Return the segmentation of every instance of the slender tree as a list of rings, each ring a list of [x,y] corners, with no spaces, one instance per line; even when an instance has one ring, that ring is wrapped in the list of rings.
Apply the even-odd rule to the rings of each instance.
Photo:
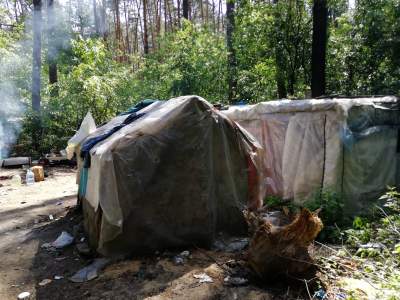
[[[277,42],[274,49],[276,68],[276,79],[278,96],[279,100],[287,97],[287,93],[285,81],[285,71],[283,47]],[[279,22],[282,17],[278,6],[278,0],[274,0],[273,3],[275,4],[274,11],[274,24],[275,34],[277,38],[280,32]]]
[[[48,46],[48,54],[49,76],[49,83],[52,84],[56,83],[58,81],[57,70],[57,41],[55,32],[56,28],[54,4],[54,0],[48,0],[47,9],[47,24]],[[55,94],[57,94],[57,90],[54,90]]]
[[[183,14],[183,18],[187,19],[188,21],[189,17],[189,0],[182,0],[182,6]]]
[[[228,57],[228,93],[229,93],[228,97],[230,102],[234,101],[236,97],[236,88],[237,84],[236,79],[236,59],[235,50],[233,44],[233,34],[235,26],[234,12],[235,8],[235,4],[234,0],[226,0],[226,14],[227,20],[226,29]]]
[[[321,96],[325,94],[325,87],[326,83],[325,78],[326,53],[327,35],[327,9],[326,0],[314,0],[313,9],[313,24],[312,47],[312,61],[311,66],[312,72],[311,85],[312,97],[316,97]]]
[[[32,55],[33,59],[32,72],[32,107],[34,111],[38,112],[40,111],[41,101],[40,88],[41,90],[41,45],[42,23],[42,4],[41,0],[33,0],[33,51]]]
[[[143,0],[143,41],[144,53],[147,54],[149,53],[148,34],[147,25],[147,0]]]
[[[99,15],[97,9],[97,0],[93,0],[92,3],[93,7],[94,21],[96,35],[99,36],[100,34],[100,28]],[[52,0],[48,0],[50,1]]]

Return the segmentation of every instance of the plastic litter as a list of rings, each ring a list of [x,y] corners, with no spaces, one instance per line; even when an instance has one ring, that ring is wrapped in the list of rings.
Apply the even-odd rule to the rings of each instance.
[[[29,185],[33,185],[35,183],[34,174],[31,169],[28,169],[26,175],[26,184]]]
[[[30,295],[30,293],[28,292],[23,292],[21,293],[16,297],[20,300],[25,299],[29,299]]]
[[[314,298],[318,299],[319,300],[323,300],[327,299],[327,295],[325,291],[322,289],[321,289],[316,292],[315,293],[313,297]]]
[[[64,276],[56,275],[54,277],[55,280],[60,280],[64,278]]]
[[[72,159],[73,156],[75,151],[76,146],[80,144],[87,136],[96,130],[96,125],[94,120],[90,112],[88,112],[83,120],[81,125],[79,129],[73,137],[68,141],[68,145],[65,151],[68,159]]]
[[[182,265],[184,264],[184,260],[181,256],[177,255],[179,256],[175,256],[173,259],[174,264],[177,265]]]
[[[249,281],[245,278],[239,277],[234,277],[228,276],[224,278],[225,285],[226,284],[234,286],[242,286],[247,284],[248,282]]]
[[[50,279],[43,279],[40,283],[39,281],[39,286],[44,286],[52,282],[52,280]]]
[[[50,245],[58,249],[63,248],[72,244],[74,240],[73,236],[71,236],[68,232],[64,231],[62,231],[62,232],[58,238],[53,242]],[[42,246],[43,248],[43,245]]]
[[[363,244],[359,245],[359,248],[364,249],[377,249],[382,250],[386,247],[381,243],[374,243],[370,242],[366,244]]]
[[[54,220],[54,218],[52,214],[50,214],[49,217],[50,220]]]
[[[226,250],[228,252],[237,252],[241,251],[247,247],[249,243],[249,239],[247,238],[244,238],[240,239],[236,239],[232,241],[227,245]]]
[[[181,257],[185,257],[185,258],[190,256],[190,252],[186,250],[186,251],[181,252],[180,255]]]
[[[199,279],[199,283],[212,283],[213,281],[213,279],[205,273],[200,273],[202,274],[194,274],[193,276],[194,278]]]
[[[22,180],[21,181],[21,176],[17,175],[15,175],[12,177],[11,184],[12,185],[20,185]]]
[[[102,270],[110,261],[109,259],[103,258],[98,258],[90,265],[83,268],[77,272],[71,277],[70,276],[69,280],[76,283],[80,283],[92,280],[98,277],[98,272]]]

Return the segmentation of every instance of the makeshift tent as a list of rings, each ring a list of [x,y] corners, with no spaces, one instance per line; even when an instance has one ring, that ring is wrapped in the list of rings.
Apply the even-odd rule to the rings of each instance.
[[[300,205],[324,190],[338,193],[345,199],[345,212],[350,213],[359,212],[365,208],[389,186],[400,185],[399,139],[400,115],[400,103],[396,97],[380,97],[375,98],[292,100],[273,101],[260,103],[253,105],[232,106],[223,113],[249,131],[258,141],[264,149],[262,161],[264,194],[277,196],[286,199],[292,199]]]
[[[80,176],[79,183],[80,199],[83,207],[84,223],[91,245],[103,254],[128,253],[141,253],[173,247],[181,247],[195,245],[210,245],[219,232],[230,234],[246,233],[246,225],[242,211],[249,203],[254,209],[261,205],[258,181],[258,159],[261,149],[251,136],[201,98],[194,96],[185,96],[163,102],[157,101],[138,110],[132,109],[128,113],[116,117],[89,135],[74,148],[79,155]]]

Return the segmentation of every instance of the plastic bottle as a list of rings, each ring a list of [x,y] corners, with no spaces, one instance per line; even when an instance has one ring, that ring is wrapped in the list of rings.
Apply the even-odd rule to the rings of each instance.
[[[11,184],[17,186],[17,185],[21,185],[21,176],[19,175],[14,175],[12,178]]]
[[[35,181],[34,176],[34,174],[31,169],[28,169],[26,175],[26,184],[29,185],[33,185]]]

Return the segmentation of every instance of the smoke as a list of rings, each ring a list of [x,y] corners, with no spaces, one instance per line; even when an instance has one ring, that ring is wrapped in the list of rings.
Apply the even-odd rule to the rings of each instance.
[[[12,32],[13,27],[1,28],[0,37],[1,42],[7,41],[5,45],[0,43],[0,159],[9,157],[21,131],[22,124],[27,108],[31,106],[30,100],[32,80],[33,21],[31,15],[27,15],[24,22],[24,32],[20,33]],[[71,45],[70,41],[76,33],[84,37],[91,37],[95,32],[94,24],[95,20],[93,12],[93,0],[82,0],[74,3],[64,0],[54,0],[53,8],[49,10],[47,6],[48,1],[43,1],[41,27],[42,76],[41,80],[42,88],[42,105],[46,104],[46,83],[45,70],[48,60],[57,60],[61,52],[69,49]],[[11,13],[6,22],[12,24],[13,11],[9,10]],[[0,0],[0,12],[3,7]],[[98,15],[102,8],[98,7]]]
[[[0,84],[0,152],[0,159],[8,157],[9,153],[15,142],[21,129],[21,121],[24,114],[25,108],[20,100],[20,96],[17,90],[14,85],[10,82],[4,82]]]

